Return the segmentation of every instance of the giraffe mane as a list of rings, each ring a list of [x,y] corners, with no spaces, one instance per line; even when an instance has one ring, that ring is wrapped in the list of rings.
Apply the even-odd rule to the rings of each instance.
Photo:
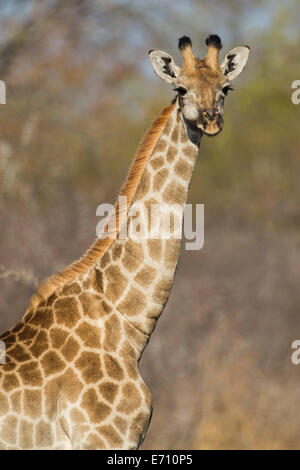
[[[121,189],[117,199],[121,196],[127,196],[127,206],[125,211],[120,208],[118,203],[115,204],[116,230],[111,234],[109,238],[101,239],[97,238],[91,246],[82,257],[75,261],[63,270],[55,274],[43,281],[31,299],[26,313],[37,307],[40,302],[44,301],[55,292],[56,289],[61,287],[73,280],[78,276],[88,271],[105,253],[109,248],[116,237],[120,227],[126,215],[131,204],[146,165],[176,103],[172,103],[171,105],[165,108],[152,124],[148,131],[143,138],[139,146],[130,168],[125,182]]]

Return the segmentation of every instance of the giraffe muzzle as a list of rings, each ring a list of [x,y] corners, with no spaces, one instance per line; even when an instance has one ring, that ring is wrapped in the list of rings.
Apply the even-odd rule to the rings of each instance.
[[[216,135],[222,130],[223,126],[223,119],[220,113],[216,110],[206,110],[201,113],[198,123],[197,127],[201,129],[206,135],[212,136]]]

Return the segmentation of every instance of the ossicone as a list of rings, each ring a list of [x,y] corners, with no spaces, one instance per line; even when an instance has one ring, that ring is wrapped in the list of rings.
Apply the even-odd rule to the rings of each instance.
[[[207,46],[209,47],[211,46],[219,50],[223,49],[222,48],[222,43],[220,37],[217,35],[209,35],[205,41]]]
[[[191,39],[187,36],[183,36],[179,39],[178,43],[178,47],[180,51],[184,50],[187,47],[192,47],[192,43]]]

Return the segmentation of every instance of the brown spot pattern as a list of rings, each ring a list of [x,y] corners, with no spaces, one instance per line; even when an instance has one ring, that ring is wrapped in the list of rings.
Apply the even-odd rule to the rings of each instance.
[[[71,282],[73,283],[66,284],[66,286],[64,286],[61,293],[63,294],[61,295],[78,295],[81,291],[80,285],[76,282]]]
[[[154,149],[153,154],[156,154],[157,152],[161,152],[165,150],[167,144],[166,140],[161,137],[158,141]]]
[[[18,370],[19,375],[24,385],[37,386],[41,386],[43,381],[38,362],[36,361],[32,361],[29,363],[27,363],[21,366]]]
[[[93,293],[89,292],[82,293],[79,297],[82,307],[84,314],[91,318],[96,319],[102,314],[103,310],[102,301],[102,297]],[[73,325],[73,327],[75,323],[74,321]],[[79,320],[79,315],[78,318]]]
[[[76,333],[81,339],[84,345],[93,348],[99,348],[100,346],[100,331],[93,325],[91,325],[87,322],[82,322],[79,326],[75,331]]]
[[[143,260],[144,256],[143,249],[141,244],[133,241],[132,240],[128,240],[125,245],[124,254],[122,261],[123,265],[125,266],[127,270],[132,271],[136,270],[139,267]]]
[[[131,289],[123,301],[119,304],[118,308],[121,313],[127,316],[133,316],[138,315],[142,312],[146,305],[147,304],[145,295],[142,292],[135,288],[131,288]]]
[[[153,183],[153,187],[154,191],[159,191],[163,185],[167,178],[169,172],[167,169],[163,169],[159,171],[158,171],[154,177]]]
[[[43,357],[41,361],[44,371],[46,375],[50,375],[54,374],[63,370],[65,366],[65,364],[61,359],[56,352],[52,351],[48,351]]]
[[[164,159],[161,155],[160,157],[157,157],[153,159],[151,159],[150,163],[154,170],[156,170],[160,168],[164,165]]]
[[[107,270],[105,274],[107,281],[107,287],[105,291],[105,294],[108,300],[115,302],[121,295],[125,289],[127,284],[127,280],[120,270],[119,266],[110,266]]]
[[[172,286],[172,281],[171,279],[163,278],[156,284],[153,295],[153,300],[157,303],[164,304],[166,301],[168,297],[170,290]]]
[[[65,297],[67,298],[60,298],[56,301],[54,306],[56,321],[61,324],[67,327],[72,327],[79,320],[80,316],[76,299],[72,298]]]
[[[186,190],[184,186],[176,182],[170,182],[167,186],[163,193],[163,199],[166,203],[173,204],[178,204],[182,205],[185,201],[186,197]]]
[[[158,261],[161,259],[162,253],[162,241],[160,240],[147,240],[148,251],[150,256],[154,261]]]
[[[180,158],[178,162],[176,164],[174,170],[175,168],[175,173],[185,180],[189,180],[191,177],[191,175],[193,168],[190,164],[185,161],[184,159]]]
[[[49,347],[48,337],[45,331],[40,331],[31,347],[30,348],[31,353],[37,358],[43,354]]]
[[[117,394],[118,390],[118,385],[117,385],[112,382],[107,382],[104,382],[99,385],[99,390],[101,394],[105,399],[111,403],[113,403]]]
[[[104,348],[108,351],[115,351],[120,341],[121,335],[121,324],[116,314],[114,314],[106,321],[105,326],[105,333]]]
[[[150,286],[154,279],[156,274],[156,271],[151,267],[146,265],[139,271],[135,277],[135,281],[141,285],[142,287],[146,287]]]
[[[167,152],[167,161],[170,163],[174,160],[177,153],[177,150],[175,146],[171,145],[170,145]]]
[[[112,378],[116,380],[122,380],[124,376],[123,370],[122,369],[118,362],[114,357],[109,354],[105,354],[104,358],[105,368],[108,375]]]
[[[23,402],[24,412],[25,416],[33,420],[38,418],[42,413],[42,398],[41,391],[39,390],[27,390],[25,389],[23,393]]]
[[[62,349],[62,353],[67,362],[72,362],[75,357],[76,356],[79,349],[79,345],[77,341],[75,341],[75,339],[71,337],[69,337],[69,338],[64,345]]]
[[[82,408],[86,411],[92,423],[99,423],[105,419],[109,414],[111,412],[111,408],[107,405],[99,401],[95,390],[90,388],[83,396],[81,403]]]
[[[141,396],[139,392],[134,384],[130,382],[131,383],[124,384],[122,388],[123,398],[117,408],[118,411],[125,414],[128,414],[138,408],[141,402]]]
[[[99,382],[103,376],[103,373],[101,369],[101,364],[99,354],[92,352],[86,352],[88,351],[82,353],[80,357],[76,360],[75,365],[76,369],[80,370],[84,382],[90,384]]]

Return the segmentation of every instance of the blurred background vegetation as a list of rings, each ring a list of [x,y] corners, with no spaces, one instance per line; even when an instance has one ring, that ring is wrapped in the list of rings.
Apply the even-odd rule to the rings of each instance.
[[[168,305],[145,353],[141,365],[142,374],[153,394],[154,414],[143,448],[189,449],[300,448],[300,425],[297,411],[300,367],[291,364],[291,342],[300,336],[299,291],[300,242],[299,237],[300,107],[291,103],[291,83],[299,78],[299,27],[300,5],[297,0],[275,1],[153,0],[147,2],[120,0],[0,0],[0,78],[7,84],[7,105],[0,105],[0,332],[12,326],[23,314],[39,280],[63,268],[83,253],[95,237],[96,207],[103,202],[113,202],[141,137],[159,111],[172,100],[173,91],[155,77],[146,51],[156,48],[163,49],[180,61],[176,40],[184,33],[192,37],[195,54],[205,55],[204,40],[210,32],[222,36],[225,52],[238,45],[249,44],[251,48],[249,64],[226,102],[224,131],[215,139],[203,138],[190,192],[190,202],[205,203],[205,247],[199,252],[182,252],[176,279]]]

